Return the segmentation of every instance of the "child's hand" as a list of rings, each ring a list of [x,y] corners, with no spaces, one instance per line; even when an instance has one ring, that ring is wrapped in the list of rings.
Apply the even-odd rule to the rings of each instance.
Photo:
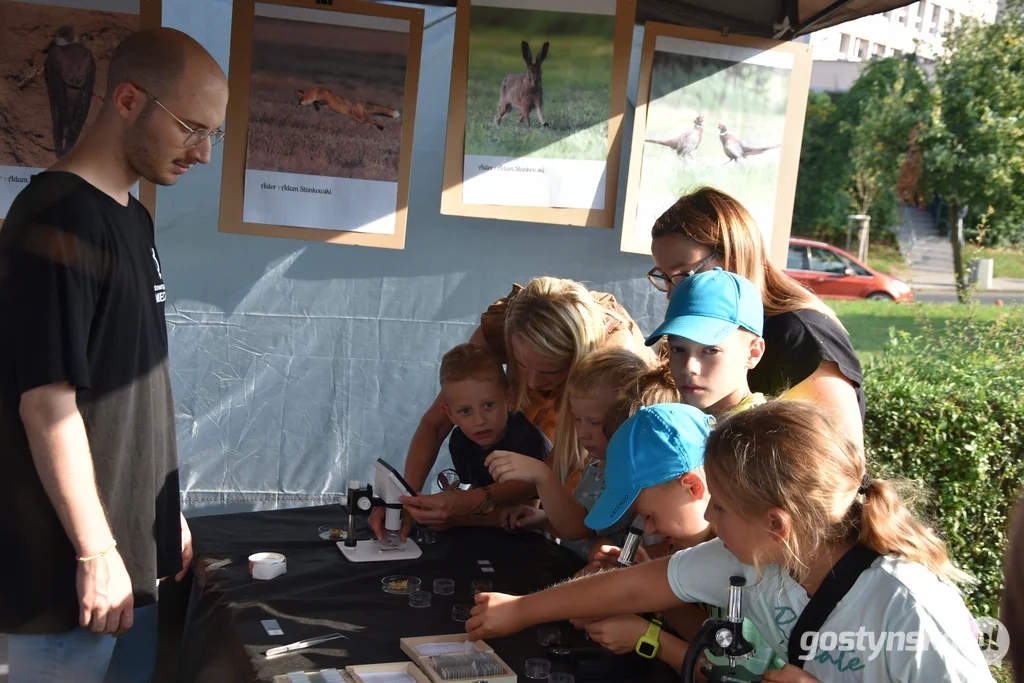
[[[531,483],[536,486],[552,475],[552,470],[542,461],[516,453],[505,451],[495,451],[484,461],[492,477],[497,483],[516,481]]]
[[[500,516],[500,523],[502,527],[508,530],[512,530],[534,526],[541,524],[548,518],[544,511],[525,504],[508,506],[503,510]]]
[[[500,637],[517,633],[526,626],[520,613],[519,597],[495,593],[480,593],[475,596],[476,604],[471,611],[471,618],[465,623],[469,641],[475,641],[486,638]]]
[[[782,669],[765,671],[761,680],[767,683],[822,683],[819,679],[799,668],[790,664],[786,664]]]
[[[622,654],[634,651],[637,643],[642,636],[647,632],[649,625],[648,621],[636,615],[623,615],[594,621],[585,627],[592,640],[616,654]]]
[[[586,569],[592,569],[596,570],[616,568],[620,566],[618,563],[618,558],[621,552],[621,548],[609,545],[601,545],[596,550],[591,552],[591,562]],[[633,564],[639,564],[645,562],[650,561],[650,557],[642,546],[636,548],[634,555]]]

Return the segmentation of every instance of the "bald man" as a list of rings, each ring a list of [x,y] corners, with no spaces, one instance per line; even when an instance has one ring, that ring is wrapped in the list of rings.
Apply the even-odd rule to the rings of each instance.
[[[9,633],[9,683],[149,681],[155,664],[157,582],[174,575],[180,581],[191,562],[191,539],[179,506],[178,472],[164,307],[166,293],[151,215],[129,192],[140,179],[171,186],[196,163],[208,163],[213,145],[220,141],[228,96],[226,77],[213,58],[188,35],[164,28],[142,31],[126,38],[112,54],[104,102],[91,128],[56,165],[35,176],[13,202],[0,235],[0,532],[7,561],[0,563],[0,632]]]

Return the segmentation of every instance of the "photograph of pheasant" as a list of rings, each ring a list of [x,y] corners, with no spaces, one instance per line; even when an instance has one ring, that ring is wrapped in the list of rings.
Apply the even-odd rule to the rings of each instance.
[[[659,37],[653,55],[634,237],[648,236],[653,221],[680,196],[700,185],[712,185],[737,197],[750,209],[764,232],[770,231],[774,221],[779,182],[780,149],[784,138],[792,69],[752,54],[747,50],[687,40],[664,41]],[[718,142],[712,136],[711,120],[717,123]],[[711,131],[705,131],[706,120]]]

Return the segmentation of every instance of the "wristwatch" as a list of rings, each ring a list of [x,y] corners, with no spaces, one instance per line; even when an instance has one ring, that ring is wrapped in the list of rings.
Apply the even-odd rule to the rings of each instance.
[[[482,503],[479,505],[474,514],[479,515],[485,515],[491,512],[495,506],[495,501],[489,487],[486,486],[479,489],[484,493],[485,497]]]
[[[662,620],[657,616],[652,619],[646,632],[637,642],[635,649],[636,653],[647,659],[654,659],[658,653],[659,647],[659,636],[662,629]]]

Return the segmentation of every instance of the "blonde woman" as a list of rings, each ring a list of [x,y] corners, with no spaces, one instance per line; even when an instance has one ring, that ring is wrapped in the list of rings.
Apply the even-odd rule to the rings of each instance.
[[[750,390],[768,395],[785,394],[787,398],[803,398],[829,410],[838,421],[847,435],[859,445],[863,444],[864,397],[862,370],[847,333],[830,308],[771,262],[756,223],[740,202],[720,190],[704,187],[682,197],[658,218],[652,229],[652,250],[655,266],[647,275],[652,284],[669,295],[683,279],[718,266],[747,278],[761,291],[764,308],[764,356],[748,376]]]
[[[589,352],[599,348],[616,347],[629,349],[643,358],[652,359],[638,326],[610,294],[591,291],[576,281],[541,276],[530,281],[525,288],[515,284],[509,295],[491,305],[481,317],[481,322],[469,341],[488,346],[507,366],[507,374],[515,390],[514,410],[520,410],[555,444],[552,458],[559,478],[571,492],[576,487],[585,451],[578,443],[564,388],[575,368]],[[497,500],[487,486],[469,491],[453,491],[402,499],[407,513],[400,535],[404,540],[413,520],[429,526],[442,527],[472,516],[490,514],[495,507],[516,501]],[[420,421],[409,448],[403,475],[412,488],[420,491],[436,461],[439,449],[453,427],[437,398]],[[369,520],[378,538],[382,533],[382,515],[378,512]]]

